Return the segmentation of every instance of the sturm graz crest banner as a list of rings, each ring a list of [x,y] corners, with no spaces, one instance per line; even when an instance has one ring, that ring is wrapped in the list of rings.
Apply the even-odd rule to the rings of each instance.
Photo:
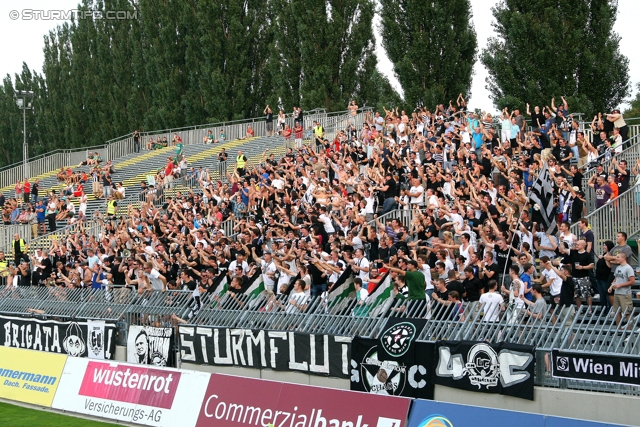
[[[174,340],[173,327],[166,328],[158,327],[130,325],[127,340],[127,362],[131,363],[149,365],[160,366],[175,367],[175,360],[173,348],[174,344]]]
[[[360,391],[377,394],[400,396],[428,399],[433,399],[434,385],[431,379],[434,362],[434,351],[435,347],[433,343],[415,341],[425,322],[424,320],[391,318],[387,323],[379,339],[372,339],[355,337],[352,344],[351,369],[351,390]]]
[[[87,357],[95,359],[113,359],[115,355],[115,334],[116,328],[115,323],[91,320],[63,321],[45,320],[1,315],[0,320],[0,345],[7,347],[21,348],[69,355],[75,357]]]
[[[534,347],[530,346],[506,343],[491,344],[486,342],[460,341],[437,341],[436,346],[436,366],[434,380],[436,384],[467,390],[489,393],[497,393],[530,400],[534,399],[534,371],[535,359]]]

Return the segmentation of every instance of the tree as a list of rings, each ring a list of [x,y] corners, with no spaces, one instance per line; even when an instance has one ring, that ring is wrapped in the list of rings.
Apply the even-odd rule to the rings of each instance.
[[[331,111],[345,110],[350,99],[356,99],[360,102],[367,102],[366,82],[371,80],[377,62],[374,52],[372,22],[375,8],[372,0],[292,0],[294,19],[297,25],[297,34],[299,38],[302,68],[302,83],[301,88],[303,109],[307,110],[312,108],[323,107]]]
[[[387,1],[381,2],[382,34],[383,45],[393,65],[395,73],[403,89],[406,103],[413,107],[419,105],[432,106],[450,100],[455,100],[460,92],[468,96],[471,83],[473,66],[476,60],[477,48],[476,34],[471,22],[471,6],[469,0],[433,0],[427,3],[417,0],[400,0],[395,2]]]
[[[528,103],[541,106],[549,105],[551,97],[565,96],[572,111],[584,112],[589,116],[597,112],[609,111],[623,101],[629,91],[628,59],[619,52],[619,37],[613,30],[617,12],[617,0],[503,0],[491,10],[495,19],[493,24],[499,38],[491,38],[480,59],[490,72],[487,81],[492,100],[497,107],[522,108]]]
[[[626,119],[633,118],[640,118],[640,83],[638,83],[637,88],[638,92],[635,97],[630,103],[630,108],[624,111],[624,116]]]

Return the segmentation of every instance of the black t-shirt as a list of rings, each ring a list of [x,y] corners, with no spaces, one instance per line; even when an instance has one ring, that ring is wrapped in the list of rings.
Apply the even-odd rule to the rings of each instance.
[[[567,145],[563,146],[565,147],[561,146],[559,147],[558,152],[559,157],[557,158],[558,162],[562,164],[566,164],[569,163],[569,160],[562,160],[569,156],[571,152],[571,148]]]
[[[458,292],[459,296],[460,300],[461,299],[465,292],[465,288],[462,283],[456,280],[451,280],[446,286],[448,292],[454,291]]]
[[[504,250],[500,249],[497,245],[494,247],[494,251],[496,254],[496,259],[499,271],[498,272],[500,275],[503,272],[508,272],[509,268],[511,267],[512,261],[509,256],[512,254],[508,247]],[[494,277],[497,281],[498,278],[495,275]]]
[[[386,192],[384,197],[387,198],[392,198],[397,196],[398,194],[398,185],[397,185],[395,180],[391,178],[385,182],[385,186],[389,186]]]
[[[273,120],[273,113],[271,112],[267,112],[266,117],[266,123],[271,123]]]
[[[117,263],[113,263],[111,267],[111,272],[113,276],[113,283],[117,285],[120,284],[124,284],[125,282],[125,276],[124,272],[122,272],[118,271],[121,264]]]
[[[619,188],[619,194],[620,194],[628,190],[630,181],[630,176],[628,172],[626,174],[622,174],[619,170],[616,174],[616,180],[615,180]]]
[[[197,285],[195,281],[192,279],[187,282],[185,282],[184,281],[183,286],[185,286],[191,291],[195,290]]]
[[[48,258],[43,258],[40,263],[42,265],[43,269],[42,273],[40,273],[46,277],[50,277],[53,267],[50,259],[47,257]]]
[[[571,257],[573,264],[573,268],[572,272],[573,276],[577,278],[581,278],[588,277],[590,270],[576,269],[575,266],[579,265],[583,266],[587,266],[593,262],[592,256],[587,252],[580,253],[576,251],[572,250],[571,253],[572,253]]]
[[[572,182],[573,186],[577,186],[581,191],[582,189],[583,174],[579,172],[576,172],[572,178]]]
[[[485,287],[480,280],[474,277],[472,280],[465,279],[462,284],[466,292],[466,300],[473,302],[474,301],[479,301],[481,293],[480,291]]]
[[[488,283],[490,280],[494,280],[498,281],[498,275],[501,273],[499,265],[496,263],[492,263],[491,265],[487,265],[486,268],[487,270],[488,271],[484,273],[484,281],[483,285],[485,289],[485,291],[488,291],[489,287],[488,288]],[[494,273],[490,279],[487,274],[487,272],[493,272]]]
[[[575,287],[573,277],[569,276],[566,280],[563,280],[561,288],[560,297],[560,307],[568,307],[572,306],[574,302],[575,292]]]
[[[314,285],[322,285],[320,284],[326,283],[326,278],[322,278],[322,271],[317,268],[314,264],[309,264],[308,267],[308,271],[310,275],[311,279],[311,284]]]

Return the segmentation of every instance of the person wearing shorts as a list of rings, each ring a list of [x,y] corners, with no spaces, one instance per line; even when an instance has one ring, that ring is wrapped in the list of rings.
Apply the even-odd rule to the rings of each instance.
[[[629,319],[633,307],[631,287],[635,282],[635,273],[632,267],[627,262],[627,256],[624,252],[620,252],[616,255],[618,265],[614,272],[614,280],[609,290],[614,292],[614,298],[613,309],[616,313],[616,325],[620,324],[622,316],[624,312],[628,323],[630,325]]]

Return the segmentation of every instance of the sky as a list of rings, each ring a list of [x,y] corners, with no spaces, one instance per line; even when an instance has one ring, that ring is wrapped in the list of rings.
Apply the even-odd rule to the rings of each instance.
[[[0,0],[0,38],[3,42],[0,46],[0,76],[13,75],[21,71],[23,60],[32,69],[41,72],[43,61],[43,36],[63,22],[59,19],[44,19],[44,17],[55,18],[55,11],[61,11],[60,15],[63,16],[63,12],[77,7],[78,0]],[[619,0],[617,21],[613,29],[621,36],[620,51],[629,58],[630,76],[634,96],[640,79],[640,50],[636,46],[638,38],[634,20],[640,15],[640,0]],[[491,7],[496,4],[497,0],[471,0],[474,25],[476,30],[479,50],[486,44],[487,39],[495,35],[492,25]],[[468,99],[470,107],[491,111],[495,110],[489,98],[489,92],[485,89],[488,73],[478,60],[475,65],[471,91],[472,97]],[[391,83],[398,91],[399,85],[393,73],[393,69],[379,40],[379,19],[373,21],[376,28],[376,49],[379,70],[390,79]]]

